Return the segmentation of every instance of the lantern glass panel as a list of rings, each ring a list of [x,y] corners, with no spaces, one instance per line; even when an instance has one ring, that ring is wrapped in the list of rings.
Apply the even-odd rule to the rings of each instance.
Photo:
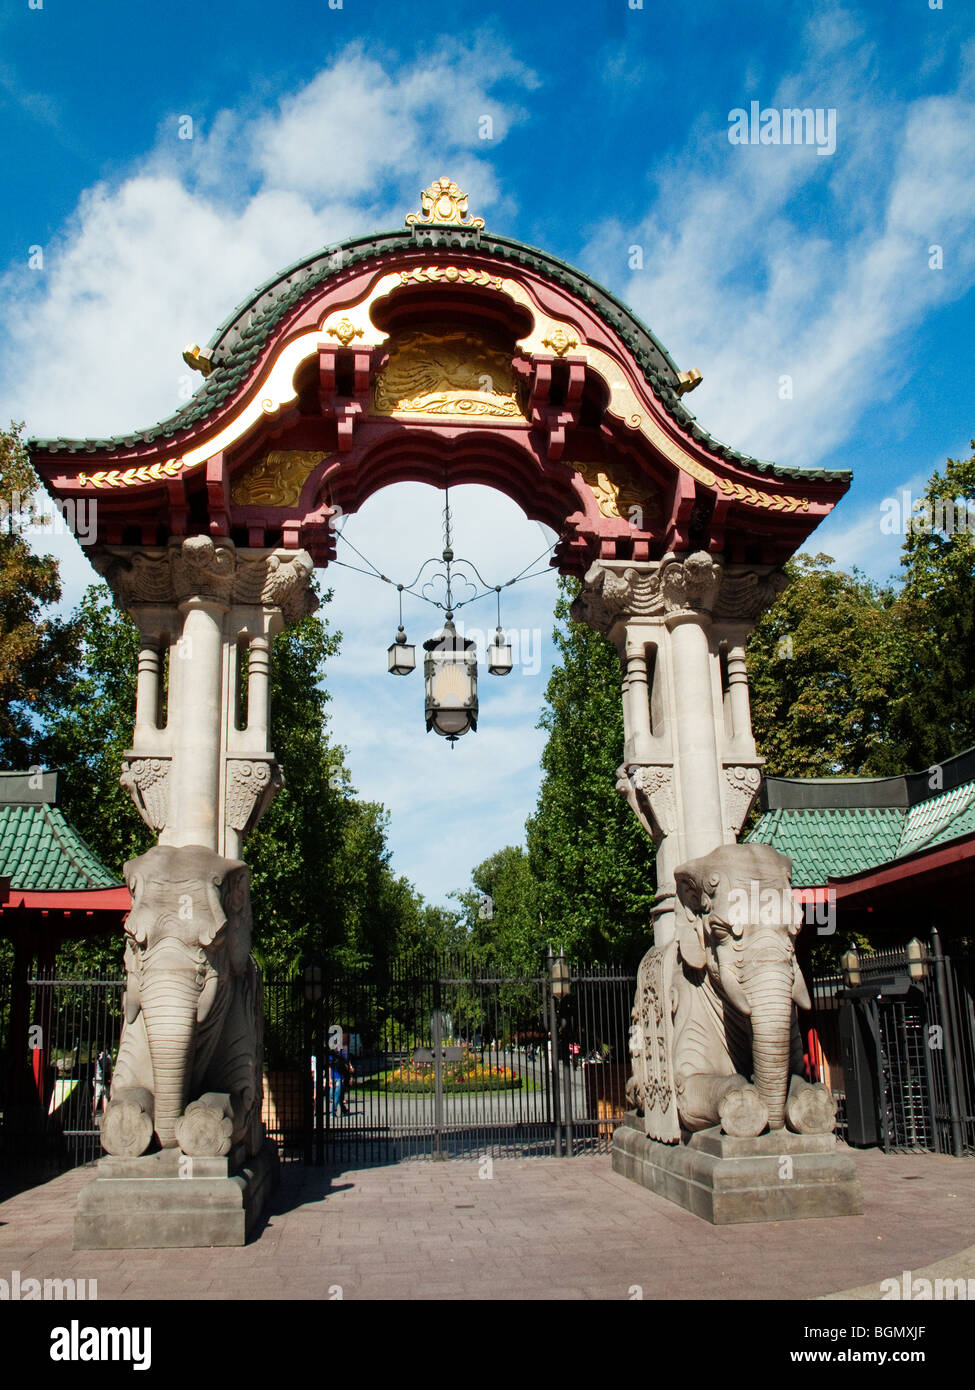
[[[390,673],[400,675],[407,675],[415,669],[415,646],[411,644],[394,642],[388,647],[388,668]]]

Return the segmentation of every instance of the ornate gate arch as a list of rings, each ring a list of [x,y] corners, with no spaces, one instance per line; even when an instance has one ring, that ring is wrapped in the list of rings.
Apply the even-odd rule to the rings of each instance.
[[[658,846],[657,940],[672,935],[673,867],[735,839],[760,783],[760,765],[751,733],[744,645],[753,623],[783,585],[781,567],[849,488],[849,473],[799,470],[753,459],[710,437],[684,405],[701,374],[680,370],[651,332],[613,295],[561,260],[485,229],[456,185],[444,178],[430,186],[405,228],[318,251],[263,285],[228,318],[203,351],[191,344],[183,356],[204,380],[184,407],[152,428],[102,440],[34,440],[30,454],[46,488],[59,503],[97,498],[96,564],[142,631],[135,732],[122,779],[164,848],[198,847],[233,858],[281,783],[268,738],[268,675],[272,635],[310,609],[307,577],[334,557],[333,520],[392,482],[482,483],[499,489],[559,534],[552,564],[584,580],[576,614],[608,634],[620,651],[626,739],[617,785]],[[170,650],[167,721],[161,725],[161,652]],[[249,661],[247,710],[237,710],[237,662]]]

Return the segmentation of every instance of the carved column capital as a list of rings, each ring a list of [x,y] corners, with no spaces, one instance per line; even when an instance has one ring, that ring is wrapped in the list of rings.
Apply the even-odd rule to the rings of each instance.
[[[292,624],[317,608],[317,601],[309,589],[314,566],[307,551],[267,550],[238,552],[231,540],[195,536],[172,540],[167,548],[105,547],[96,552],[92,560],[124,607],[136,615],[145,607],[176,607],[192,598],[231,604],[260,606],[280,610],[286,624]]]
[[[661,615],[663,610],[655,564],[613,567],[596,561],[584,576],[582,592],[572,605],[571,614],[574,620],[584,622],[607,635],[618,622],[625,622],[632,618],[650,618]]]
[[[788,586],[790,580],[782,570],[769,567],[748,568],[736,566],[725,568],[720,589],[713,611],[715,621],[738,622],[751,627],[765,610],[769,608]]]
[[[722,566],[704,551],[693,553],[682,559],[672,556],[661,562],[657,580],[664,610],[668,618],[678,615],[697,613],[710,614],[714,608],[722,580]]]

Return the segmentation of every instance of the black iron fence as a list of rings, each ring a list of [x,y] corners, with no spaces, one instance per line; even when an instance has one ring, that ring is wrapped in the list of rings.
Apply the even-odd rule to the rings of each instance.
[[[805,1045],[812,1073],[831,1087],[839,1104],[838,1132],[855,1146],[878,1145],[885,1150],[922,1150],[960,1155],[975,1152],[975,954],[965,945],[954,946],[946,956],[935,931],[928,942],[914,947],[859,953],[845,972],[819,975],[812,982],[813,1012],[802,1017]]]
[[[495,971],[466,956],[392,959],[377,970],[314,967],[296,979],[265,981],[264,1124],[284,1160],[310,1163],[395,1161],[401,1158],[565,1154],[608,1149],[613,1129],[625,1110],[629,1024],[635,977],[615,967],[570,965],[564,988],[545,970],[526,975]],[[26,997],[14,1005],[12,981],[0,978],[0,1166],[40,1177],[100,1156],[96,1062],[100,1048],[116,1057],[122,1017],[123,980],[34,977],[26,982]]]
[[[609,1147],[613,1126],[624,1114],[630,1014],[635,978],[613,967],[570,967],[565,996],[558,995],[548,972],[516,975],[495,971],[465,956],[393,960],[381,971],[324,971],[301,980],[265,982],[266,1127],[284,1157],[318,1163],[329,1161],[393,1161],[399,1158],[560,1154]]]

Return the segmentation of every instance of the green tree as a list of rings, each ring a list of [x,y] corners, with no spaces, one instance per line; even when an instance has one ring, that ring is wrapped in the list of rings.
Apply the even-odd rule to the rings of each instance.
[[[8,431],[0,431],[0,767],[9,770],[25,769],[39,760],[36,747],[40,719],[59,702],[75,670],[78,657],[76,625],[46,613],[47,608],[62,598],[57,562],[52,556],[34,554],[22,530],[37,518],[31,499],[40,484],[27,457],[19,425],[12,423]]]
[[[891,775],[904,770],[905,748],[890,732],[891,701],[897,701],[904,646],[894,590],[875,584],[855,570],[851,574],[835,570],[829,555],[798,555],[784,567],[792,583],[756,625],[747,649],[753,727],[759,751],[766,759],[767,776]]]
[[[579,590],[578,580],[562,579],[555,613],[557,624],[553,637],[562,662],[553,669],[539,726],[547,730],[548,738],[542,757],[543,778],[536,811],[526,826],[529,863],[536,882],[545,938],[578,959],[627,962],[639,958],[649,945],[655,877],[653,845],[615,789],[617,768],[622,759],[624,743],[619,660],[615,649],[600,633],[569,618],[569,604]]]
[[[909,767],[920,769],[975,744],[975,444],[972,440],[973,455],[966,460],[948,459],[944,471],[931,475],[902,551],[903,587],[896,604],[901,638],[899,688],[892,692],[890,716],[892,738],[905,749]]]
[[[478,960],[510,974],[537,972],[547,941],[539,917],[539,893],[526,850],[519,847],[508,846],[485,860],[472,871],[473,888],[456,895],[462,906],[468,947]]]

